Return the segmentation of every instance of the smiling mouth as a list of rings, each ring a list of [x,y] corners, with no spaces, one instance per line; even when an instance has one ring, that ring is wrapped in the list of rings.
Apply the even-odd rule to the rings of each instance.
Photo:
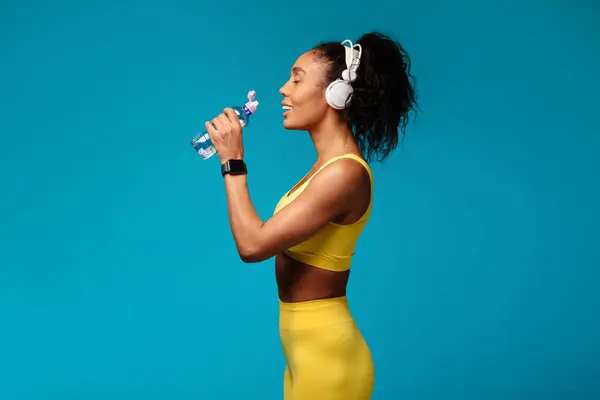
[[[293,109],[293,108],[294,107],[285,105],[283,106],[282,107],[282,108],[284,111],[285,112],[289,111]]]

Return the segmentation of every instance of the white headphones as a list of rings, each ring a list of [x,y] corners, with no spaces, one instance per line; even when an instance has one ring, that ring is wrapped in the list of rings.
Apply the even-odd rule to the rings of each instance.
[[[350,104],[353,93],[353,88],[351,84],[358,77],[356,72],[360,64],[360,60],[362,52],[362,48],[360,44],[352,44],[351,40],[346,40],[341,43],[345,49],[345,60],[347,68],[342,74],[342,79],[337,79],[331,83],[329,85],[326,90],[326,101],[331,107],[337,110],[345,109]],[[350,43],[350,46],[346,46],[346,43]]]

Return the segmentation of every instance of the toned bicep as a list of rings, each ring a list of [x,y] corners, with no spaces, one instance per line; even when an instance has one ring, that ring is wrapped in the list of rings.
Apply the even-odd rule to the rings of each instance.
[[[356,163],[351,161],[351,168],[342,160],[325,168],[313,178],[304,191],[294,200],[270,218],[260,229],[257,244],[258,250],[264,258],[276,254],[309,238],[321,229],[324,225],[333,220],[347,209],[350,199],[354,194],[360,182],[362,170],[356,168]]]

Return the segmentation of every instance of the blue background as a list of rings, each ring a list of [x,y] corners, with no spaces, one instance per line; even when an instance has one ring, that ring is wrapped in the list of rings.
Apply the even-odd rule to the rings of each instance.
[[[384,164],[376,166],[375,212],[358,246],[348,294],[353,312],[372,349],[377,366],[376,399],[585,399],[600,395],[599,184],[599,136],[600,6],[594,0],[564,1],[354,1],[250,2],[134,1],[87,2],[3,0],[0,4],[0,165],[0,399],[280,399],[284,364],[277,331],[277,297],[272,261],[246,265],[238,259],[228,225],[225,194],[216,157],[204,162],[193,153],[188,140],[225,106],[243,103],[249,89],[255,89],[262,105],[244,135],[251,197],[262,219],[268,219],[279,197],[305,174],[315,157],[307,134],[283,130],[279,90],[297,56],[321,40],[355,39],[373,28],[390,34],[407,46],[417,77],[422,113],[410,127],[404,145]]]

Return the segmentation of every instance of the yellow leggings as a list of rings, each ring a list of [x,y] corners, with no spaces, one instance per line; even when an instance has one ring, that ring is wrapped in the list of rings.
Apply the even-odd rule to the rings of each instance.
[[[374,366],[370,350],[354,321],[349,310],[346,297],[294,303],[285,303],[280,301],[280,334],[284,355],[287,361],[284,376],[284,400],[367,400],[371,398],[374,384]]]

